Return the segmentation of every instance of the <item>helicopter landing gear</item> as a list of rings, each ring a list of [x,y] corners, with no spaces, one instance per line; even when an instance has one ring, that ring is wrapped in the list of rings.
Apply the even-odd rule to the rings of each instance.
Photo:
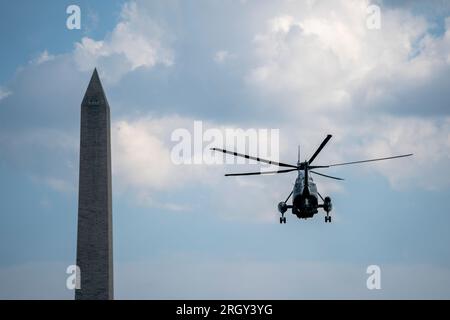
[[[278,210],[281,214],[280,220],[280,224],[286,224],[286,218],[284,215],[286,211],[290,208],[292,208],[292,206],[288,205],[287,206],[287,202],[293,193],[293,191],[292,190],[284,202],[280,202],[278,205]]]
[[[332,209],[331,198],[329,197],[325,197],[325,199],[322,198],[322,196],[320,196],[324,202],[323,207],[323,208],[326,213],[325,219],[325,223],[331,223],[331,215],[330,217],[329,213]]]

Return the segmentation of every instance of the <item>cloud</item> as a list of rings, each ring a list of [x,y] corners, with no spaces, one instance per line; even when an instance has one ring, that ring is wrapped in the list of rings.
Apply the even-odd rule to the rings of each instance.
[[[417,197],[399,207],[392,201],[387,212],[382,199],[393,198],[389,190],[354,191],[375,203],[345,193],[348,185],[321,178],[315,179],[322,194],[336,196],[335,228],[329,230],[346,250],[330,246],[330,242],[316,243],[329,257],[343,259],[365,254],[392,260],[404,251],[416,260],[447,263],[445,244],[446,201],[433,201],[445,197],[450,181],[449,168],[450,132],[449,106],[450,18],[438,33],[429,19],[400,7],[382,7],[382,30],[368,30],[365,26],[366,2],[339,1],[331,2],[276,2],[215,4],[183,10],[183,4],[154,12],[151,4],[138,1],[126,3],[116,27],[103,38],[84,37],[76,43],[73,51],[53,55],[46,50],[32,63],[26,63],[0,91],[0,161],[18,177],[24,172],[39,186],[74,195],[78,178],[79,106],[93,67],[99,66],[111,107],[115,216],[125,222],[117,234],[116,292],[118,298],[420,298],[449,298],[449,268],[415,264],[382,266],[382,292],[365,290],[365,264],[302,260],[309,251],[287,246],[279,250],[277,239],[286,239],[285,243],[300,243],[305,239],[320,239],[312,230],[322,231],[323,219],[301,223],[288,223],[287,229],[272,229],[278,218],[276,204],[289,194],[296,174],[259,177],[224,178],[224,172],[259,171],[259,166],[223,165],[175,165],[170,158],[172,147],[171,134],[176,127],[191,130],[194,120],[203,120],[206,128],[280,128],[280,161],[296,162],[296,145],[301,144],[303,160],[312,154],[327,132],[335,135],[316,161],[322,164],[414,152],[413,158],[353,167],[356,172],[378,174],[385,177],[393,188],[410,189],[399,197],[415,196],[424,190],[439,190],[429,198]],[[0,267],[0,296],[4,298],[73,298],[73,292],[64,289],[67,263]],[[167,231],[167,246],[160,246],[160,252],[191,250],[205,250],[205,258],[179,257],[141,262],[120,263],[120,243],[129,243],[130,230],[137,235],[136,246],[146,242],[141,237],[154,232],[136,232],[135,226],[147,227],[146,218],[158,230],[191,230],[192,234],[177,232],[175,238]],[[59,202],[75,217],[76,204],[45,189],[37,194],[36,206],[52,206],[59,213]],[[401,228],[411,236],[419,229],[429,236],[415,244],[398,234]],[[42,222],[32,210],[25,209],[17,213],[27,217],[10,221]],[[11,255],[29,258],[26,245],[18,243]],[[290,257],[288,261],[266,259],[267,251]],[[351,249],[355,237],[363,241],[365,249],[360,252]],[[420,214],[432,204],[433,218],[424,220]],[[255,254],[263,259],[233,259],[235,255],[249,256]],[[59,234],[48,235],[48,243],[58,243]],[[264,238],[252,237],[252,228],[263,232]],[[340,168],[323,172],[341,177]],[[228,19],[232,15],[241,19],[231,27]],[[198,240],[199,229],[212,242]],[[208,232],[224,233],[223,238],[208,237]],[[193,19],[183,19],[184,12],[195,12]],[[176,224],[170,221],[167,211],[175,212]],[[214,68],[214,63],[225,63],[229,68]],[[5,240],[19,239],[5,232]],[[227,63],[239,56],[239,64]],[[136,206],[138,215],[129,219]],[[225,258],[214,259],[217,251]],[[48,215],[48,222],[60,223]],[[348,203],[338,202],[344,195]],[[356,208],[352,201],[361,202]]]
[[[328,133],[335,135],[332,144],[339,143],[340,149],[333,149],[332,154],[325,151],[319,159],[330,163],[393,155],[401,153],[415,153],[414,158],[369,165],[366,170],[375,170],[387,177],[394,188],[415,187],[436,189],[450,185],[450,179],[441,172],[449,172],[448,158],[449,132],[448,121],[450,94],[445,88],[450,84],[450,66],[448,56],[450,45],[450,18],[445,19],[444,32],[437,34],[432,31],[435,23],[407,10],[382,7],[382,26],[380,30],[371,30],[366,27],[368,1],[337,1],[329,5],[314,3],[299,5],[288,3],[277,7],[279,12],[286,11],[290,14],[275,14],[266,19],[262,29],[253,36],[253,49],[254,65],[249,68],[245,78],[248,87],[270,105],[268,114],[284,114],[282,128],[290,130],[293,134],[285,138],[292,145],[299,144],[292,137],[299,137],[302,146],[313,152],[311,142]]]
[[[68,193],[72,194],[72,193],[76,192],[76,187],[65,180],[59,178],[51,177],[46,177],[44,178],[37,178],[38,180],[42,180],[44,184],[45,184],[52,188],[53,190],[64,193]]]
[[[90,32],[95,31],[98,27],[100,19],[98,14],[90,8],[88,8],[87,17],[87,24],[85,21],[83,24],[83,30],[85,34],[89,34]]]
[[[387,162],[381,162],[373,165],[373,169],[388,178],[391,185],[397,189],[404,189],[413,186],[431,190],[448,187],[450,183],[450,178],[442,172],[449,172],[450,148],[450,117],[445,117],[439,120],[423,119],[412,117],[399,118],[382,116],[376,121],[367,122],[358,129],[359,134],[365,138],[354,149],[361,158],[375,158],[380,155],[388,155],[414,153],[413,157],[402,160],[394,160]],[[370,134],[378,131],[377,135]]]
[[[199,164],[190,163],[176,164],[172,158],[172,150],[180,141],[171,141],[171,134],[178,129],[186,129],[190,135],[191,160],[205,155],[204,151],[209,152],[208,147],[211,141],[206,141],[205,132],[209,129],[213,129],[222,133],[225,141],[217,141],[217,147],[236,148],[235,142],[225,138],[226,129],[237,129],[231,126],[224,126],[217,123],[203,121],[203,132],[195,132],[194,127],[194,119],[181,117],[176,115],[162,117],[142,116],[136,118],[119,120],[114,123],[112,129],[112,149],[113,159],[112,163],[115,189],[123,193],[130,191],[138,206],[151,207],[180,212],[194,210],[207,209],[227,220],[243,220],[265,222],[273,222],[275,205],[289,194],[290,183],[286,185],[285,180],[294,178],[288,176],[271,184],[260,183],[251,178],[234,179],[224,177],[225,170],[244,171],[259,171],[261,166],[245,164],[228,166],[217,164],[208,164],[203,161]],[[266,195],[263,199],[255,203],[254,199]],[[199,149],[194,146],[198,140],[201,144]],[[248,195],[243,200],[241,196],[244,192]],[[203,205],[206,197],[208,206]],[[241,199],[238,203],[232,199]]]
[[[17,170],[24,173],[32,181],[41,187],[46,187],[58,192],[66,194],[76,194],[78,162],[77,151],[78,144],[77,135],[64,130],[45,128],[32,128],[18,132],[12,132],[8,130],[0,130],[0,147],[2,150],[0,157],[0,161],[4,161],[8,163],[11,170]]]
[[[0,87],[0,101],[4,99],[12,94],[12,92],[7,89],[3,87]]]
[[[125,119],[116,121],[113,125],[112,130],[113,144],[112,148],[113,154],[113,171],[124,186],[128,186],[142,190],[165,190],[173,188],[180,187],[197,182],[203,178],[206,170],[197,165],[188,166],[176,165],[171,157],[172,147],[177,143],[170,141],[171,134],[175,129],[182,128],[192,128],[194,120],[177,116],[155,117],[147,116],[134,119]]]
[[[214,58],[213,59],[216,63],[221,64],[222,64],[231,59],[235,58],[235,55],[226,50],[219,50],[214,54]]]
[[[103,40],[97,41],[85,36],[81,41],[75,44],[74,58],[81,71],[92,70],[95,66],[100,68],[103,78],[111,82],[116,82],[127,73],[135,70],[139,68],[151,68],[158,64],[169,66],[173,65],[174,61],[174,55],[167,43],[167,38],[164,30],[154,21],[141,13],[139,6],[136,2],[128,2],[123,7],[121,14],[121,20],[110,34]]]
[[[34,64],[38,64],[37,65],[50,61],[52,61],[55,57],[56,56],[49,54],[49,52],[47,50],[44,50],[43,52],[39,54],[36,58],[29,62]]]
[[[252,178],[223,182],[221,175],[225,170],[238,172],[241,168],[177,166],[170,159],[171,147],[170,134],[176,128],[191,128],[194,119],[203,119],[206,126],[218,128],[260,127],[281,129],[281,156],[296,162],[294,147],[301,144],[303,158],[312,153],[326,133],[332,133],[335,138],[317,160],[324,163],[357,160],[366,158],[413,152],[414,158],[367,166],[365,170],[376,171],[388,178],[393,187],[438,188],[450,184],[448,176],[440,173],[448,171],[448,119],[445,112],[430,96],[440,97],[443,107],[448,105],[447,89],[433,95],[423,87],[443,88],[448,80],[449,18],[444,33],[436,35],[429,32],[429,22],[423,18],[401,9],[383,9],[382,30],[368,30],[365,23],[367,3],[339,1],[328,4],[293,3],[289,1],[276,4],[277,11],[268,3],[261,5],[261,15],[256,15],[243,34],[248,34],[257,29],[246,46],[230,46],[230,50],[218,50],[213,58],[219,64],[239,55],[239,73],[229,81],[221,82],[228,74],[207,72],[209,81],[205,84],[203,71],[210,69],[212,50],[207,50],[206,59],[195,62],[188,71],[164,76],[156,72],[155,65],[171,66],[176,55],[172,47],[172,31],[151,14],[144,2],[130,2],[124,5],[119,23],[104,39],[96,40],[86,37],[76,44],[73,52],[54,56],[45,51],[41,55],[40,63],[31,64],[21,69],[8,87],[17,94],[7,99],[1,118],[3,143],[8,139],[16,142],[14,149],[18,159],[20,141],[24,131],[32,137],[40,130],[23,130],[23,128],[54,128],[56,132],[40,139],[52,142],[64,131],[77,140],[79,106],[91,69],[99,64],[107,85],[117,81],[128,89],[123,91],[115,84],[113,97],[109,96],[113,118],[113,169],[118,189],[135,191],[140,205],[162,206],[162,193],[177,190],[189,191],[190,186],[199,186],[220,181],[224,188],[211,192],[224,216],[240,218],[242,211],[250,212],[254,201],[243,199],[238,211],[235,202],[221,206],[223,193],[241,199],[244,192],[251,192],[255,198],[260,194],[272,194],[257,205],[257,215],[271,220],[273,204],[285,198],[289,176],[279,180],[279,192],[274,192],[270,185],[264,190],[245,188]],[[127,74],[138,69],[143,69],[155,85],[168,84],[163,90],[142,90],[142,79]],[[344,191],[344,187],[325,181],[319,185],[330,192]],[[242,9],[247,22],[252,7],[246,4]],[[234,108],[239,117],[228,119],[229,108]],[[416,103],[415,107],[403,106],[403,98]],[[52,170],[45,177],[65,178]],[[208,110],[198,110],[196,102],[206,104]],[[137,91],[142,98],[138,104],[133,99]],[[416,110],[429,110],[426,118]],[[420,101],[431,101],[426,107],[418,105]],[[11,128],[11,118],[21,119]],[[173,83],[181,83],[180,87],[172,88]],[[21,144],[25,154],[28,144]],[[431,154],[429,168],[426,155]],[[170,112],[159,106],[168,105]],[[149,110],[158,110],[149,117]],[[210,90],[202,90],[207,83]],[[14,130],[22,133],[14,137]],[[189,92],[188,98],[180,92]]]
[[[431,87],[442,88],[438,83],[450,81],[448,55],[450,42],[449,25],[447,20],[445,33],[441,36],[430,33],[431,25],[424,18],[403,10],[382,9],[382,26],[380,30],[371,30],[366,27],[368,1],[337,1],[332,4],[325,5],[312,5],[304,11],[295,10],[289,15],[281,15],[268,19],[264,30],[253,37],[256,64],[247,75],[247,82],[269,96],[275,95],[283,101],[282,107],[291,112],[319,111],[338,112],[352,112],[354,108],[381,109],[399,110],[404,113],[430,112],[435,113],[447,113],[448,109],[444,102],[450,99],[443,90],[439,91],[440,97],[432,99],[434,103],[424,108],[424,103],[439,92]],[[420,101],[412,104],[411,96],[418,97]]]
[[[315,161],[316,165],[322,165],[376,158],[413,153],[413,157],[341,167],[336,167],[322,170],[323,173],[341,177],[340,172],[349,169],[355,172],[376,173],[386,178],[389,182],[390,186],[397,190],[411,190],[416,188],[431,190],[436,190],[450,186],[450,180],[449,175],[442,172],[449,172],[450,142],[450,117],[434,118],[424,118],[412,116],[401,117],[384,114],[370,115],[366,117],[338,117],[332,118],[327,115],[317,114],[299,120],[295,125],[289,124],[284,127],[280,138],[282,149],[286,150],[291,147],[291,154],[295,152],[291,146],[300,144],[302,152],[302,159],[309,157],[315,150],[327,133],[332,133],[333,137]]]

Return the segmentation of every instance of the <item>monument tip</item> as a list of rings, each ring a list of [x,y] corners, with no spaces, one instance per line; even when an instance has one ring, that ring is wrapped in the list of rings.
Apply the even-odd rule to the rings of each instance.
[[[100,97],[106,100],[103,88],[100,79],[97,68],[94,68],[93,72],[86,91],[84,100],[85,100],[87,96],[90,100],[93,97]]]

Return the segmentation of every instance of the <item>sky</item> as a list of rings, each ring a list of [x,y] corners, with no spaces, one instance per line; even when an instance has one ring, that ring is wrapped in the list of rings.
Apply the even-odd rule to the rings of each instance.
[[[0,32],[3,43],[0,62],[0,299],[73,299],[74,292],[66,288],[66,267],[75,264],[78,184],[80,105],[94,67],[98,69],[111,108],[114,264],[115,297],[119,299],[381,299],[450,299],[450,202],[450,4],[446,1],[292,1],[245,0],[217,1],[18,1],[0,3]],[[204,129],[279,129],[279,161],[295,163],[299,144],[303,160],[313,153],[327,133],[334,136],[314,162],[324,164],[414,152],[414,157],[382,163],[328,169],[325,173],[345,178],[342,182],[314,176],[320,192],[333,200],[332,224],[325,224],[322,213],[306,221],[289,214],[285,225],[280,225],[277,204],[289,195],[296,172],[283,175],[225,178],[224,173],[259,169],[258,165],[175,164],[170,155],[176,143],[170,138],[174,130],[183,128],[193,133],[194,121],[202,121]],[[78,5],[81,10],[81,30],[69,30],[66,25],[68,5]],[[380,266],[381,290],[369,290],[366,284],[370,264]],[[380,24],[375,29],[371,24],[374,4],[379,10]]]

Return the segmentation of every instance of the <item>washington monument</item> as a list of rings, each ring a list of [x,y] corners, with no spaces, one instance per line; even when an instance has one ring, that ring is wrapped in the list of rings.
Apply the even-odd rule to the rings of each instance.
[[[79,268],[81,280],[81,288],[75,291],[75,300],[104,300],[113,299],[113,253],[112,230],[112,212],[110,126],[110,109],[96,69],[95,68],[81,105],[80,154],[79,181],[78,223],[77,246],[77,264]]]

